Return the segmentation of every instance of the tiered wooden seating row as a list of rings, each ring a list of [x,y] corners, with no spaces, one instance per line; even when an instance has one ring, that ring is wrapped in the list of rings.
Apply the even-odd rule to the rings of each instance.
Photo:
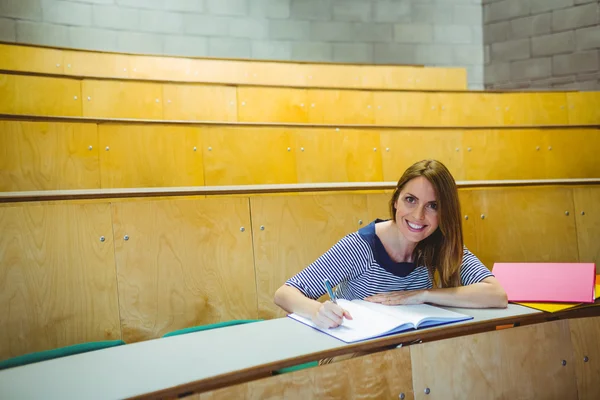
[[[421,159],[434,158],[444,162],[457,180],[562,179],[600,177],[600,163],[596,162],[596,154],[600,146],[600,132],[597,128],[525,129],[462,129],[442,130],[315,128],[306,127],[194,126],[56,122],[38,122],[7,120],[0,122],[0,191],[124,188],[339,182],[395,182],[405,168]]]
[[[378,217],[388,218],[389,193],[362,193],[314,194],[306,193],[294,195],[229,196],[161,199],[69,201],[38,203],[5,204],[0,209],[0,305],[4,311],[0,320],[0,358],[90,341],[121,338],[127,342],[151,339],[175,329],[232,319],[270,318],[283,315],[272,303],[274,291],[290,276],[311,262],[342,237]],[[460,189],[466,245],[490,268],[499,261],[578,261],[597,262],[599,258],[600,185],[566,186]]]
[[[260,61],[254,60],[232,60],[136,55],[60,49],[4,44],[0,44],[0,70],[29,73],[83,77],[181,82],[191,82],[300,87],[329,87],[367,89],[452,90],[466,90],[467,86],[466,70],[461,68],[409,66],[360,65]]]
[[[225,121],[230,122],[318,124],[339,125],[352,124],[382,126],[437,127],[484,127],[570,125],[600,125],[600,92],[539,93],[423,92],[400,92],[318,89],[243,87],[213,85],[157,83],[102,80],[83,80],[64,78],[0,74],[0,113],[39,116],[62,116],[107,119],[135,119],[177,121]]]

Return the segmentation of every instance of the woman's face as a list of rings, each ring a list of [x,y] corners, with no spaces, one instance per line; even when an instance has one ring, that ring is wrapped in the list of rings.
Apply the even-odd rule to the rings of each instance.
[[[432,234],[438,227],[438,218],[437,199],[433,185],[423,176],[410,180],[403,188],[395,204],[396,208],[396,223],[400,231],[407,240],[416,243],[423,240]]]

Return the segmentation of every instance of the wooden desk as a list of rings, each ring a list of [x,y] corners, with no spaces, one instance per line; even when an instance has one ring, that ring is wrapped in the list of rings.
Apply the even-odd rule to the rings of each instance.
[[[359,350],[366,350],[408,342],[418,339],[425,341],[494,329],[498,325],[542,320],[545,313],[517,305],[510,305],[507,309],[476,310],[472,309],[448,308],[473,316],[472,320],[454,324],[409,332],[354,344],[347,344],[288,318],[283,318],[172,337],[158,339],[67,357],[0,371],[0,396],[4,399],[59,398],[111,399],[116,398],[173,396],[192,391],[207,390],[253,379],[267,375],[275,369]]]

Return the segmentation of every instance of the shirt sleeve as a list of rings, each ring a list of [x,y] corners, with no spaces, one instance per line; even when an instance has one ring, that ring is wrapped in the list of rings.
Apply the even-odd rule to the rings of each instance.
[[[480,282],[486,278],[493,275],[489,269],[483,265],[479,259],[465,247],[463,249],[463,258],[460,271],[461,279],[461,284],[464,286]]]
[[[323,284],[324,279],[328,278],[334,288],[342,281],[350,280],[360,275],[367,269],[370,264],[371,252],[369,246],[356,234],[350,234],[343,238],[316,260],[300,272],[289,279],[285,284],[296,288],[302,292],[306,297],[316,300],[327,292]]]

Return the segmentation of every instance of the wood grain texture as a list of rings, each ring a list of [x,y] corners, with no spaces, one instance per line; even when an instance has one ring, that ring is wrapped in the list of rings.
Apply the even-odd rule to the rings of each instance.
[[[496,126],[503,125],[502,110],[499,103],[500,99],[498,95],[493,93],[478,93],[474,92],[458,93],[430,93],[429,96],[435,96],[439,102],[433,111],[438,113],[434,116],[440,125],[449,126]]]
[[[569,124],[566,93],[502,93],[497,95],[499,98],[499,105],[503,115],[503,125],[538,125]]]
[[[367,219],[367,210],[366,197],[359,195],[301,195],[303,196],[255,197],[251,198],[252,221],[254,236],[254,246],[256,277],[258,296],[258,312],[260,318],[284,317],[285,313],[274,304],[273,297],[276,290],[289,278],[310,264],[346,235],[359,229],[359,219],[366,223]],[[259,229],[263,226],[264,230]]]
[[[18,46],[11,44],[0,44],[0,70],[10,71],[29,72],[55,74],[60,74],[64,73],[63,50],[25,46]]]
[[[64,73],[67,75],[82,77],[108,77],[112,78],[125,79],[130,77],[129,60],[130,56],[123,54],[90,52],[73,50],[63,50],[64,58]]]
[[[592,262],[596,263],[596,273],[600,275],[600,187],[581,187],[579,188],[573,188],[574,206],[574,211],[577,228],[577,237],[579,253],[579,262]]]
[[[109,204],[29,205],[0,208],[0,294],[0,359],[91,341],[120,339],[117,285]]]
[[[112,205],[115,237],[115,251],[118,275],[121,318],[124,340],[132,342],[159,337],[173,330],[234,319],[256,319],[256,288],[254,275],[250,218],[247,198],[216,198],[201,200],[181,200],[116,203]]]
[[[466,148],[462,143],[463,130],[444,131],[426,130],[386,130],[380,132],[381,140],[381,153],[383,168],[383,181],[398,181],[406,169],[416,162],[426,159],[435,159],[443,163],[449,170],[457,181],[464,179],[465,170],[469,167],[464,165],[463,158]]]
[[[296,166],[296,152],[292,150],[293,143],[290,130],[278,128],[269,128],[207,127],[202,129],[203,135],[203,154],[206,185],[231,185],[295,183],[297,179]]]
[[[550,398],[577,399],[577,388],[573,355],[573,348],[570,340],[568,320],[551,322],[454,338],[411,346],[411,360],[413,371],[413,386],[416,399],[482,399],[486,398],[501,399],[533,399]],[[424,392],[427,388],[431,391],[428,395]],[[562,360],[566,360],[566,366],[562,366]]]
[[[97,128],[96,124],[13,121],[0,121],[0,191],[55,190],[82,189],[95,189],[100,188],[100,173],[98,159],[98,139]]]
[[[545,168],[546,160],[549,156],[546,143],[546,131],[534,129],[530,130],[518,130],[465,130],[463,136],[463,145],[464,179],[471,180],[518,179],[541,179],[546,178],[547,172]]]
[[[478,196],[478,189],[459,189],[458,192],[461,209],[461,217],[463,232],[463,238],[464,244],[473,254],[478,255],[479,245],[478,235],[479,237],[481,235],[480,226],[481,221],[480,217],[481,211],[475,207],[474,201]],[[485,265],[488,269],[492,269],[492,265]]]
[[[380,140],[379,133],[375,131],[364,131],[353,129],[335,128],[337,129],[297,129],[292,132],[295,143],[294,150],[296,154],[297,171],[299,183],[320,182],[373,182],[382,181],[382,170]]]
[[[82,116],[81,89],[80,81],[64,78],[57,78],[33,76],[13,75],[0,74],[0,113],[13,114],[22,114],[48,116]]]
[[[568,107],[569,124],[600,124],[600,92],[572,92],[566,94]]]
[[[307,90],[308,123],[321,124],[374,124],[374,115],[373,92],[367,91],[337,90]]]
[[[148,119],[163,120],[163,101],[162,84],[139,82],[115,81],[83,80],[81,84],[83,108],[83,116],[95,118],[117,118]]]
[[[556,179],[565,178],[594,177],[600,177],[600,163],[597,159],[600,146],[600,130],[596,129],[572,129],[568,131],[562,130],[549,130],[543,133],[546,140],[545,146],[539,150],[544,152],[546,175],[545,173],[544,178]]]
[[[166,84],[163,86],[164,100],[164,119],[169,120],[203,121],[237,121],[237,91],[234,86],[184,85]]]
[[[188,400],[214,400],[240,398],[251,399],[346,399],[399,399],[401,393],[405,395],[404,399],[413,399],[411,361],[409,348],[402,348],[362,356],[343,361],[308,369],[253,381],[209,392],[183,397]]]
[[[578,262],[577,239],[572,192],[571,188],[557,187],[540,187],[538,188],[494,188],[472,192],[473,207],[478,212],[474,217],[479,218],[478,241],[478,256],[485,265],[492,269],[494,262]]]
[[[99,138],[99,153],[102,188],[168,187],[193,186],[200,186],[204,184],[203,158],[202,149],[203,142],[201,129],[197,127],[164,125],[123,125],[103,124],[98,126]]]
[[[307,92],[303,89],[271,88],[245,87],[238,87],[237,92],[237,99],[238,121],[243,122],[308,122]]]
[[[593,317],[589,318],[584,318],[572,319],[568,321],[574,353],[574,364],[577,377],[578,400],[595,400],[600,398],[600,385],[597,384],[600,380],[600,342],[598,338],[600,335],[600,317]]]

